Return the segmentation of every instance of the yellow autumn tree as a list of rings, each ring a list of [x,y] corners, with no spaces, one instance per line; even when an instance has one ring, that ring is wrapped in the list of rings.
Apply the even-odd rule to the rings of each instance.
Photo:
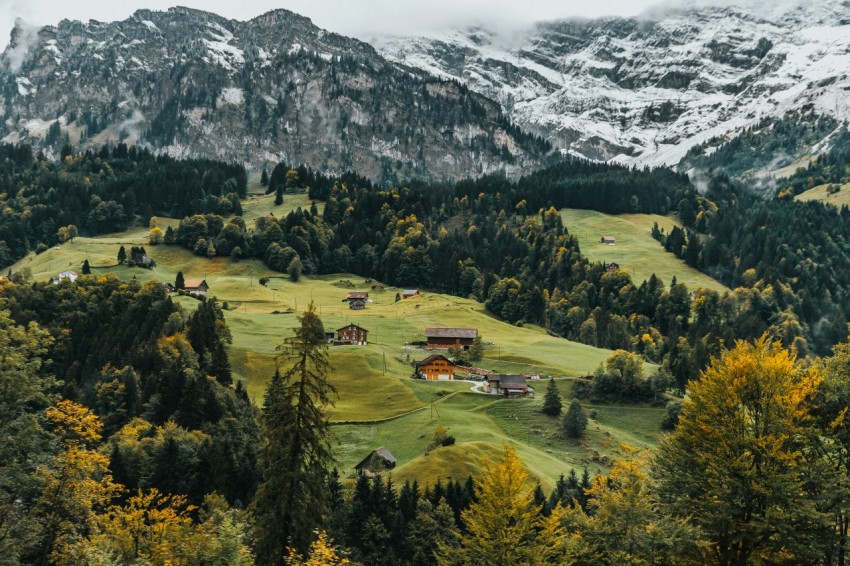
[[[113,497],[120,491],[120,486],[112,482],[108,458],[94,449],[101,440],[101,424],[96,415],[86,408],[69,400],[62,400],[47,409],[46,415],[61,443],[61,450],[54,458],[50,466],[42,470],[44,487],[35,508],[35,514],[40,517],[41,526],[38,563],[75,564],[89,562],[79,554],[83,547],[82,542],[90,533],[98,531],[97,513],[108,505]]]
[[[324,530],[318,533],[318,537],[311,545],[307,557],[300,556],[296,550],[290,547],[288,549],[288,555],[285,560],[286,566],[344,566],[350,564],[350,560],[340,555],[340,551],[335,546]]]
[[[587,513],[579,506],[565,511],[563,521],[569,532],[568,552],[563,562],[581,564],[689,564],[697,561],[697,531],[685,521],[667,516],[658,509],[651,479],[648,474],[649,452],[622,445],[622,459],[615,462],[609,474],[596,476],[586,494],[588,499]]]
[[[737,342],[734,348],[715,358],[697,381],[691,383],[689,393],[683,403],[677,429],[662,441],[653,467],[660,501],[673,516],[687,518],[701,530],[706,541],[705,563],[721,564],[772,563],[819,563],[819,542],[829,528],[830,516],[818,506],[818,493],[825,491],[818,483],[822,461],[812,456],[811,440],[816,437],[810,414],[811,402],[822,380],[821,372],[816,368],[804,368],[792,353],[764,336],[754,342]]]
[[[459,548],[439,548],[438,561],[442,564],[486,564],[494,566],[504,566],[542,563],[550,556],[557,554],[565,539],[565,533],[560,524],[560,508],[547,519],[543,517],[533,498],[533,487],[528,482],[528,475],[514,449],[505,445],[502,460],[495,464],[488,464],[482,478],[476,482],[477,501],[461,514],[467,532],[460,540]]]
[[[163,243],[164,239],[164,234],[162,230],[157,226],[153,226],[149,231],[149,241],[150,245],[158,245]]]

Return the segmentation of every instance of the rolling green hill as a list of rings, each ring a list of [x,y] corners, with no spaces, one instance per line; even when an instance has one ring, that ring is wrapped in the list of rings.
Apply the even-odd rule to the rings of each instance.
[[[614,262],[627,271],[636,285],[648,279],[654,272],[668,287],[673,276],[690,289],[701,287],[723,292],[728,290],[723,284],[695,269],[666,251],[659,242],[652,237],[651,230],[655,222],[667,233],[678,223],[674,217],[651,214],[630,214],[612,215],[590,210],[563,209],[560,214],[567,229],[579,239],[582,254],[592,261],[610,263]],[[616,237],[616,245],[601,244],[602,235]]]
[[[428,353],[404,344],[423,339],[427,326],[475,326],[489,344],[479,366],[502,372],[524,372],[555,376],[567,400],[573,378],[591,373],[611,352],[548,335],[543,329],[532,325],[520,328],[505,323],[488,314],[480,302],[423,291],[423,295],[395,303],[397,288],[374,289],[360,277],[347,274],[301,279],[297,284],[252,260],[234,262],[222,257],[209,260],[176,246],[145,246],[157,265],[153,270],[116,266],[118,245],[147,245],[147,230],[141,228],[118,234],[76,240],[19,261],[12,269],[31,268],[35,280],[45,280],[67,268],[80,272],[83,260],[89,258],[95,276],[111,272],[122,278],[173,282],[178,269],[188,278],[206,278],[212,295],[229,307],[225,314],[233,339],[230,356],[235,376],[245,381],[249,393],[258,405],[275,368],[276,347],[297,323],[297,314],[313,300],[328,331],[352,322],[370,330],[368,347],[336,346],[329,351],[335,370],[330,378],[340,394],[337,404],[328,411],[336,437],[337,455],[344,476],[372,449],[386,445],[398,459],[397,479],[417,478],[424,483],[447,477],[463,478],[480,470],[482,460],[496,455],[504,442],[514,444],[528,467],[547,489],[569,468],[603,470],[622,443],[641,446],[654,444],[660,432],[661,407],[587,407],[597,412],[583,441],[568,441],[560,435],[559,421],[540,414],[546,381],[530,382],[538,393],[534,399],[501,399],[469,391],[474,384],[460,381],[435,383],[410,380],[412,361],[424,358]],[[349,290],[368,290],[373,301],[363,311],[352,311],[342,300]],[[458,444],[428,451],[436,425],[444,424]],[[188,297],[176,298],[190,310],[196,302]],[[270,277],[266,287],[258,284],[259,277]],[[160,218],[161,227],[176,222]],[[265,209],[265,203],[259,200],[255,211]],[[297,206],[293,197],[288,206]]]

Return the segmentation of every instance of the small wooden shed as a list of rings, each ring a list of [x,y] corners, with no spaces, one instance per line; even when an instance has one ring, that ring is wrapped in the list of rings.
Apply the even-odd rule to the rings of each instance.
[[[365,458],[354,467],[358,472],[362,474],[374,475],[394,468],[396,465],[396,458],[386,447],[381,447],[374,450]]]

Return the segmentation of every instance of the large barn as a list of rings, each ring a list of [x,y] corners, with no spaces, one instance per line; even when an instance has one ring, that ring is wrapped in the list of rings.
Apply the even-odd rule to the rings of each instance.
[[[427,328],[425,334],[427,341],[427,348],[433,350],[446,350],[457,343],[465,350],[469,350],[472,346],[475,339],[478,335],[477,329],[471,328]]]

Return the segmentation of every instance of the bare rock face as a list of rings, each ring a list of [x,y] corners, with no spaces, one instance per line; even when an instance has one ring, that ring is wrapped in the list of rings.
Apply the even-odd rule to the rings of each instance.
[[[594,20],[545,22],[513,34],[478,28],[449,31],[424,37],[378,37],[371,42],[385,57],[467,85],[471,89],[498,101],[512,121],[528,131],[545,137],[564,152],[594,159],[640,165],[675,165],[691,147],[716,137],[732,137],[763,119],[782,116],[789,111],[812,111],[846,121],[850,114],[850,1],[796,0],[769,2],[736,2],[743,7],[706,7],[694,2],[675,11],[648,13],[640,18],[606,18]]]
[[[538,164],[546,145],[510,126],[497,103],[455,81],[439,80],[421,70],[387,61],[368,44],[319,29],[310,20],[284,10],[273,11],[246,22],[225,19],[210,13],[175,7],[165,12],[140,10],[127,20],[114,23],[62,21],[58,26],[32,29],[20,24],[12,31],[12,41],[0,59],[0,137],[5,142],[27,141],[55,155],[66,141],[85,147],[120,141],[139,144],[176,156],[206,157],[243,162],[251,171],[279,161],[305,164],[330,173],[353,169],[376,180],[391,182],[411,178],[446,180],[503,170],[514,176]]]

